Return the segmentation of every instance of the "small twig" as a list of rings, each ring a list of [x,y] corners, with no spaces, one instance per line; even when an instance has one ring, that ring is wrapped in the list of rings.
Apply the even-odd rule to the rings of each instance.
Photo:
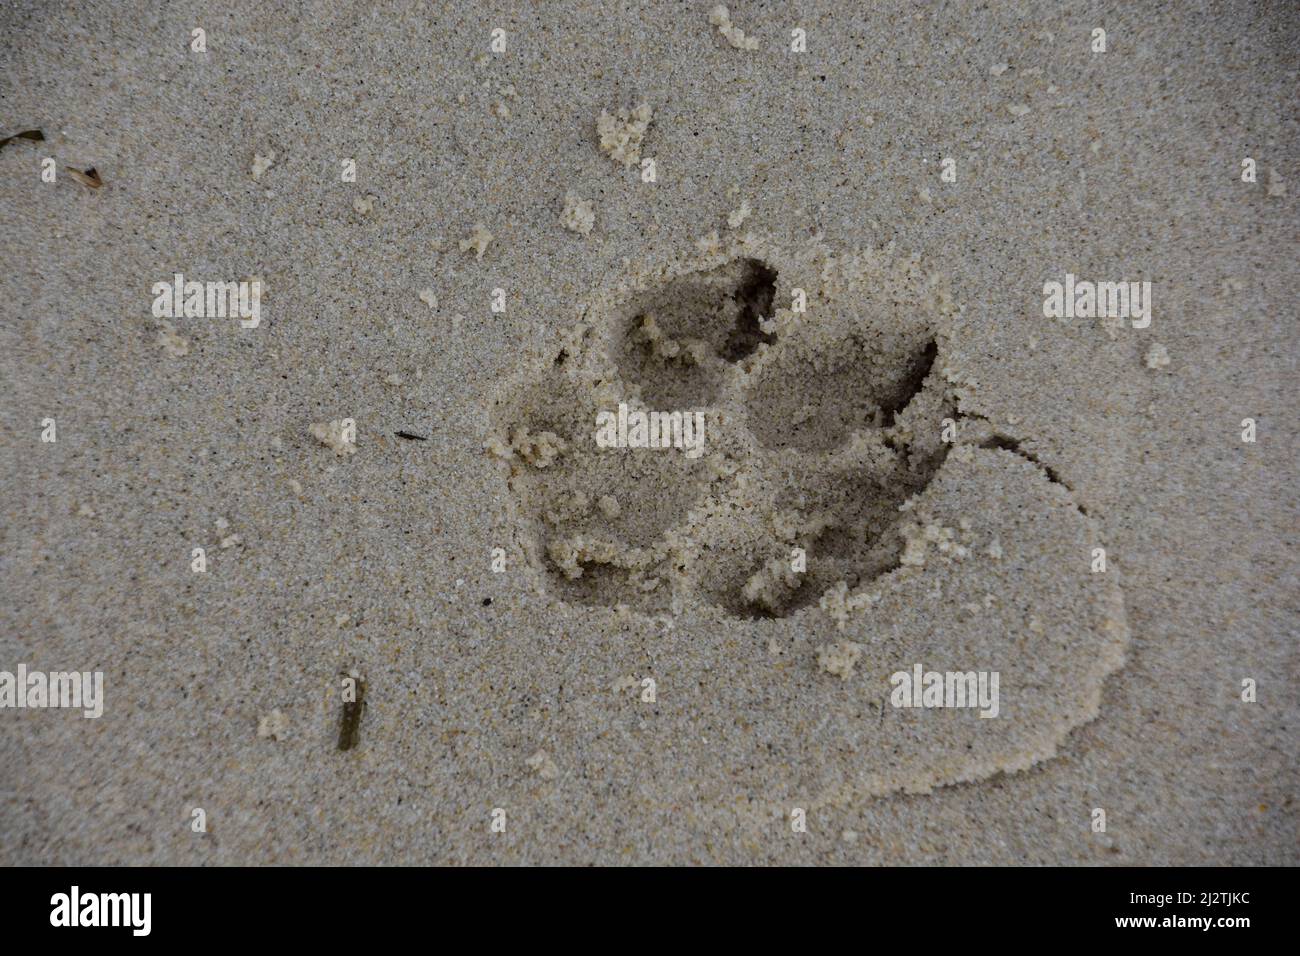
[[[359,727],[366,705],[365,699],[366,685],[364,680],[358,676],[354,678],[355,684],[355,700],[343,702],[339,733],[338,750],[345,751],[352,749],[359,743]]]

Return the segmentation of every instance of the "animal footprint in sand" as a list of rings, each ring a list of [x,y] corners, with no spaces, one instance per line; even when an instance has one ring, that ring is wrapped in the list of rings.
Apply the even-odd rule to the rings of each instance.
[[[719,617],[730,638],[712,648],[727,672],[745,675],[708,684],[721,710],[746,711],[774,738],[810,692],[821,717],[796,749],[808,761],[797,784],[864,793],[916,790],[1028,767],[1057,753],[1068,732],[1099,713],[1102,679],[1122,664],[1128,633],[1117,574],[1090,572],[1101,529],[1054,470],[1038,460],[1036,436],[1011,434],[991,422],[1046,418],[1042,409],[1008,405],[1019,392],[954,304],[917,262],[886,251],[840,254],[817,242],[794,252],[745,237],[720,256],[649,270],[593,296],[561,348],[498,403],[491,448],[506,460],[524,548],[552,594],[573,605],[622,606],[654,617],[685,612]],[[889,674],[919,665],[950,672],[999,671],[1004,683],[998,719],[927,719],[916,711],[885,708]],[[648,412],[668,413],[681,447],[635,448],[633,420]],[[756,788],[784,778],[761,760],[751,768]],[[696,411],[704,417],[703,439],[684,427]],[[802,666],[774,666],[775,657],[802,654]],[[742,638],[762,630],[767,640],[758,646]],[[861,719],[875,705],[879,718]]]
[[[813,290],[817,319],[777,306],[794,299],[774,262],[740,256],[702,268],[673,270],[657,281],[635,282],[596,298],[582,321],[539,375],[500,404],[494,450],[512,463],[510,484],[519,499],[534,562],[562,600],[589,605],[623,605],[653,613],[702,601],[740,618],[780,618],[819,601],[829,589],[859,589],[908,561],[913,522],[899,507],[925,490],[948,456],[943,424],[961,419],[956,398],[942,375],[944,324],[952,309],[919,273],[904,266],[846,298],[833,288]],[[962,423],[963,440],[978,442],[992,437],[987,425]]]

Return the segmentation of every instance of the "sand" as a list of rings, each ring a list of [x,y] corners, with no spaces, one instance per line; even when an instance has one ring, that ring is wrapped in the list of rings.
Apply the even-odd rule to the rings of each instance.
[[[1155,4],[848,9],[843,5],[649,5],[315,4],[300,15],[254,4],[123,4],[0,12],[0,138],[38,127],[46,138],[1,147],[0,386],[5,413],[0,449],[0,863],[415,863],[1296,864],[1297,762],[1295,403],[1298,12],[1285,4],[1225,4],[1193,19]],[[3,705],[3,672],[103,672],[103,713]],[[925,671],[998,675],[997,708],[913,706],[897,680]],[[191,281],[258,284],[257,315],[157,314],[176,273]],[[607,447],[594,440],[600,413],[679,412],[675,447]],[[1137,283],[1124,315],[1048,314],[1048,283]],[[681,427],[700,412],[698,455]]]

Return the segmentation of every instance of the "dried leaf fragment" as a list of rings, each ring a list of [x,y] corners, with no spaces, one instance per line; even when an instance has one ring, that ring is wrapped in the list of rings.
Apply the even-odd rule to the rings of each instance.
[[[41,142],[45,140],[43,132],[39,129],[31,129],[16,133],[10,136],[0,139],[0,150],[11,142],[17,140],[27,140],[35,142]]]
[[[65,167],[65,170],[81,183],[89,188],[98,189],[104,185],[103,181],[95,167],[90,167],[83,171],[70,167]]]

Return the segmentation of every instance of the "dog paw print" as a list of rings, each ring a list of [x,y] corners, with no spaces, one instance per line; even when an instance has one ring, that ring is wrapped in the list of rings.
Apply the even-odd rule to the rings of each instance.
[[[525,552],[548,592],[570,606],[604,606],[677,619],[683,636],[709,641],[716,665],[696,677],[720,712],[745,713],[747,721],[709,732],[717,751],[748,755],[729,769],[728,781],[764,792],[784,786],[777,803],[930,788],[1025,768],[1055,755],[1069,731],[1098,714],[1102,679],[1122,664],[1128,628],[1115,572],[1090,573],[1101,530],[1054,468],[1039,459],[1044,445],[1006,425],[1035,409],[1003,407],[1011,380],[980,382],[1007,373],[976,361],[988,352],[940,284],[914,261],[883,251],[837,253],[818,243],[793,251],[747,237],[712,258],[648,268],[594,294],[562,345],[498,401],[489,448],[503,459]],[[943,672],[997,671],[1003,680],[997,721],[889,707],[889,676],[921,666]],[[752,735],[794,735],[802,762],[795,778],[753,751]],[[679,416],[678,442],[634,442],[632,419],[653,413]],[[704,428],[687,442],[684,425],[698,415]],[[702,764],[684,775],[707,778],[713,768]]]
[[[920,277],[906,272],[832,304],[832,289],[788,287],[776,262],[743,256],[634,283],[601,296],[539,374],[501,404],[493,450],[511,462],[510,486],[518,498],[532,559],[561,600],[586,605],[622,605],[653,614],[703,602],[741,619],[782,618],[821,601],[829,591],[861,589],[909,561],[915,522],[900,508],[926,490],[953,446],[943,427],[959,418],[956,397],[942,375],[944,304]],[[678,419],[702,422],[688,447],[679,442],[599,442],[600,422],[622,433],[636,416],[661,416],[671,437],[679,437]],[[784,306],[812,297],[817,316]]]

